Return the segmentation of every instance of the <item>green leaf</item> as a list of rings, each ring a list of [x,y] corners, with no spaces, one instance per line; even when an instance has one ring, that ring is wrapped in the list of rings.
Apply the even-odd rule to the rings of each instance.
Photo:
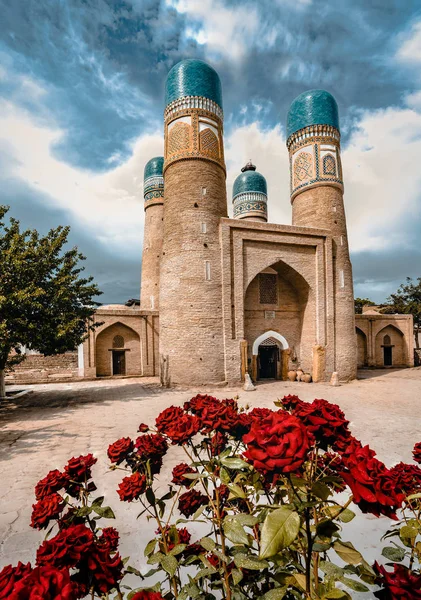
[[[348,593],[343,590],[337,589],[335,589],[328,592],[323,596],[323,600],[326,599],[331,600],[352,600]]]
[[[202,547],[206,550],[211,551],[216,547],[214,540],[209,537],[202,537],[199,542]]]
[[[347,523],[353,520],[355,516],[355,513],[349,509],[347,508],[346,507],[338,516],[339,520],[342,522]]]
[[[97,506],[101,506],[104,500],[104,495],[93,500],[92,505],[92,507]]]
[[[147,544],[144,550],[144,556],[148,556],[154,551],[157,541],[158,540],[154,539]]]
[[[169,553],[170,555],[175,556],[179,555],[181,553],[186,549],[187,545],[185,544],[176,544],[178,545],[174,546]]]
[[[331,491],[327,485],[319,481],[318,481],[313,484],[313,485],[311,489],[312,494],[323,500],[327,500],[331,494]]]
[[[259,518],[252,515],[247,514],[243,513],[240,513],[231,518],[241,523],[241,525],[246,526],[253,527],[259,522]]]
[[[144,578],[140,572],[140,571],[135,568],[131,566],[129,566],[126,568],[126,572],[129,573],[135,574],[135,575],[144,579]]]
[[[101,507],[102,513],[101,517],[102,516],[104,518],[111,519],[115,519],[115,515],[111,507]]]
[[[160,564],[163,559],[165,556],[163,553],[159,552],[156,553],[151,556],[150,556],[147,562],[149,564]]]
[[[349,564],[357,565],[361,563],[362,559],[362,555],[355,549],[351,542],[343,542],[337,541],[333,544],[333,548],[340,558],[345,562]]]
[[[222,465],[230,469],[236,470],[243,469],[249,469],[252,467],[248,463],[243,460],[239,458],[222,458],[220,461]]]
[[[224,519],[223,525],[224,533],[229,540],[235,544],[242,544],[249,545],[249,541],[248,537],[243,528],[240,522],[230,517]]]
[[[306,589],[306,577],[304,574],[298,573],[294,573],[294,578],[296,581],[299,587],[305,591]]]
[[[363,584],[357,581],[347,577],[343,577],[339,580],[343,583],[348,587],[353,590],[359,592],[368,592],[369,588]]]
[[[240,553],[235,555],[234,560],[235,565],[239,568],[243,568],[253,570],[262,570],[269,567],[269,563],[264,560],[259,560],[257,557]]]
[[[262,596],[262,600],[282,600],[284,597],[286,593],[287,589],[287,587],[279,587],[268,591]]]
[[[146,491],[146,498],[151,506],[154,506],[155,504],[155,495],[151,487],[148,487]]]
[[[326,561],[320,561],[319,567],[324,573],[335,580],[339,580],[340,578],[344,576],[344,570],[340,567],[336,565],[333,563]]]
[[[230,483],[231,479],[226,469],[222,468],[220,470],[219,476],[222,483],[226,484]]]
[[[339,527],[331,520],[324,520],[319,522],[316,528],[317,535],[323,537],[330,538],[334,535],[333,534],[339,531]]]
[[[178,563],[175,557],[171,555],[167,555],[162,559],[161,564],[161,565],[168,574],[172,577],[174,576],[178,566]]]
[[[74,514],[77,516],[88,516],[92,511],[93,509],[96,513],[97,512],[96,507],[92,506],[93,507],[86,506],[78,509],[76,510]]]
[[[413,539],[417,536],[418,532],[418,530],[414,527],[409,526],[411,525],[405,525],[400,529],[399,533],[400,537],[402,540]]]
[[[233,569],[232,568],[231,573],[232,578],[235,586],[236,585],[242,580],[243,577],[243,574],[241,570],[237,569]]]
[[[406,554],[404,549],[399,547],[392,546],[390,547],[384,547],[382,551],[382,555],[393,562],[400,562],[404,559],[405,555]]]
[[[299,514],[290,510],[285,507],[281,507],[268,514],[263,524],[261,535],[261,542],[260,557],[261,559],[273,556],[283,549],[291,545],[296,538],[300,528],[300,519]]]
[[[238,498],[246,498],[246,495],[242,488],[236,484],[228,484],[228,487],[231,493],[230,494],[230,499],[231,497]]]

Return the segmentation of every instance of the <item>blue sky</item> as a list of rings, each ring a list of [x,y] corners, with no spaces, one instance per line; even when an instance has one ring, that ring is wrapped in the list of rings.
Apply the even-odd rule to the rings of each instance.
[[[104,291],[102,302],[123,302],[130,297],[139,297],[139,278],[143,231],[142,180],[144,163],[152,156],[162,154],[163,93],[166,74],[173,64],[186,57],[199,57],[211,63],[219,72],[223,85],[228,194],[242,164],[251,157],[268,181],[270,221],[290,224],[287,152],[285,146],[286,111],[293,98],[306,89],[323,87],[335,95],[340,109],[346,205],[356,293],[381,302],[408,276],[421,277],[421,8],[418,0],[341,0],[333,3],[316,0],[262,0],[256,1],[203,0],[0,0],[2,19],[0,43],[0,202],[10,204],[12,213],[25,225],[45,230],[59,224],[72,225],[71,240],[87,256],[86,267]]]

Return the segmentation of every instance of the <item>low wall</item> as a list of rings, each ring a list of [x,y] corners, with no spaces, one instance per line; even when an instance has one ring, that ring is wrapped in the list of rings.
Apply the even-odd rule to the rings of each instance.
[[[65,380],[79,379],[78,366],[78,351],[74,352],[69,352],[59,355],[46,357],[41,354],[28,354],[23,362],[15,366],[12,371],[6,372],[6,384],[37,383]]]

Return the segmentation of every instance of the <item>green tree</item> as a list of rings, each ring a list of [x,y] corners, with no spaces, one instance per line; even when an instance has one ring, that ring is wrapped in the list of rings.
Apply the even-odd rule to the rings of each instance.
[[[361,299],[363,298],[355,298],[354,302],[355,304],[355,313],[358,314],[362,314],[362,312],[363,306],[367,305],[371,306],[375,306],[375,302],[367,298]]]
[[[421,276],[414,280],[410,277],[406,277],[406,283],[401,284],[396,293],[390,295],[385,306],[382,308],[381,312],[387,314],[393,314],[397,313],[404,314],[412,314],[414,319],[414,324],[416,348],[420,348],[419,336],[421,329]]]
[[[44,238],[35,230],[21,231],[19,222],[11,217],[8,225],[4,219],[9,207],[0,206],[0,397],[5,397],[5,386],[4,375],[5,369],[22,361],[25,357],[21,352],[21,345],[25,345],[46,355],[53,355],[75,350],[85,337],[89,329],[95,328],[89,320],[98,304],[92,299],[101,293],[91,277],[81,277],[81,272],[85,269],[79,263],[86,258],[75,248],[64,251],[63,247],[67,242],[69,227],[60,227],[50,230]]]

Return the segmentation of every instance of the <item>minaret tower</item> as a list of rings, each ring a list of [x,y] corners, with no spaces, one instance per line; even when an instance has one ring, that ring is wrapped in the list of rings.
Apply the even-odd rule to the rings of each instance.
[[[144,201],[145,215],[141,283],[141,308],[155,310],[159,308],[159,291],[160,263],[162,247],[163,233],[164,200],[163,157],[154,157],[146,165],[144,171]]]
[[[233,186],[233,198],[234,218],[255,221],[267,222],[268,218],[267,211],[267,185],[266,180],[261,174],[256,171],[256,167],[250,161],[241,169],[242,174],[237,177]]]
[[[352,269],[349,254],[347,229],[343,197],[344,191],[340,153],[340,135],[337,103],[331,94],[323,90],[310,90],[299,95],[292,103],[288,114],[287,125],[287,147],[289,151],[292,213],[292,225],[326,229],[330,231],[333,238],[333,251],[335,327],[334,369],[342,380],[350,380],[356,378],[356,344]]]
[[[223,120],[221,83],[218,75],[212,67],[200,60],[189,59],[176,64],[169,72],[166,83],[166,106],[164,115],[165,137],[165,160],[164,164],[165,196],[164,231],[160,276],[160,366],[161,380],[164,385],[183,383],[192,384],[214,383],[225,380],[222,322],[222,295],[221,252],[219,238],[219,218],[227,216],[226,179],[223,144]]]

